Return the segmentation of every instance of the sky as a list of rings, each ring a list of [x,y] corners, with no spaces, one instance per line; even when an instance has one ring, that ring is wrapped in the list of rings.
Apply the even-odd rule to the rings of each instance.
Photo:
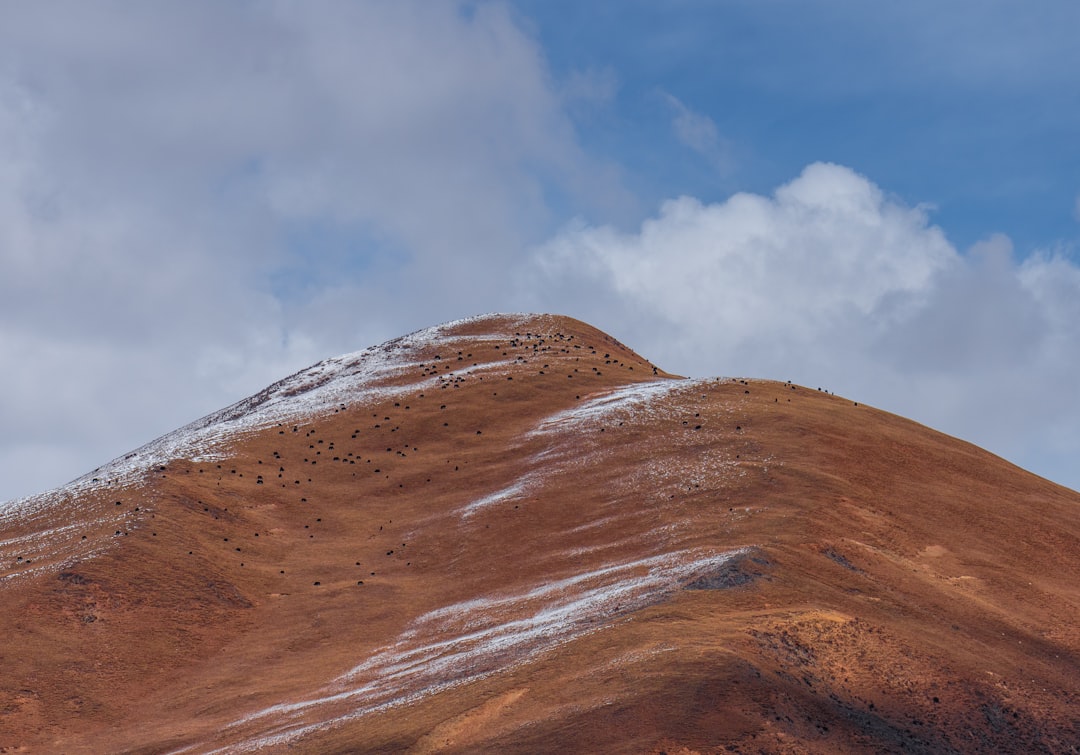
[[[669,371],[694,377],[737,376],[790,380],[897,413],[974,443],[1055,482],[1080,490],[1080,47],[1080,5],[1070,0],[904,0],[780,0],[230,1],[0,0],[0,472],[0,501],[48,490],[321,359],[357,350],[429,325],[491,311],[555,312],[587,320]]]

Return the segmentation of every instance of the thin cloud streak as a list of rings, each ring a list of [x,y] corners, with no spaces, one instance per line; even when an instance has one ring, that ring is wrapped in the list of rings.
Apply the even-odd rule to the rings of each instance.
[[[731,147],[721,135],[715,123],[709,116],[692,110],[676,97],[666,92],[660,94],[664,101],[673,112],[672,127],[673,132],[678,141],[706,159],[720,176],[730,174],[732,169]]]

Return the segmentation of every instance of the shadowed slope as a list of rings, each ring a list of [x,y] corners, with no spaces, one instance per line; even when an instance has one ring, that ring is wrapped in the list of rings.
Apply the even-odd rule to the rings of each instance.
[[[1080,497],[969,445],[889,414],[799,386],[762,381],[674,379],[601,332],[570,318],[521,315],[478,318],[434,328],[305,370],[253,398],[168,436],[62,490],[5,508],[0,556],[6,648],[0,671],[0,745],[54,751],[238,752],[292,748],[307,752],[720,751],[1069,751],[1080,738],[1075,680],[1080,677]]]

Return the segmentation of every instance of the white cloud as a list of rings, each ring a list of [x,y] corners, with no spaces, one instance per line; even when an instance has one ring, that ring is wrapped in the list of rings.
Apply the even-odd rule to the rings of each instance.
[[[920,208],[908,207],[847,167],[817,163],[770,196],[738,194],[721,203],[705,205],[687,196],[667,203],[635,233],[620,233],[608,227],[575,226],[537,250],[537,262],[552,297],[565,288],[573,298],[563,300],[565,309],[610,330],[668,369],[699,375],[730,374],[795,380],[901,413],[984,446],[1043,474],[1080,488],[1080,477],[1071,461],[1080,451],[1073,429],[1080,423],[1080,399],[1070,387],[1080,367],[1080,268],[1060,255],[1036,255],[1017,265],[1008,239],[997,235],[960,254]]]
[[[924,213],[888,202],[879,190],[863,178],[838,165],[815,164],[771,198],[739,193],[722,204],[704,205],[689,196],[664,203],[657,218],[646,220],[638,234],[620,234],[607,227],[575,229],[551,242],[541,254],[547,267],[560,272],[585,267],[608,279],[612,289],[681,329],[696,323],[723,323],[708,338],[713,345],[754,352],[753,344],[766,335],[788,353],[804,350],[801,344],[823,332],[848,328],[851,321],[865,317],[896,318],[921,294],[937,271],[956,263],[956,255],[938,228],[928,227]],[[690,348],[688,342],[667,346],[670,359]],[[771,370],[781,365],[758,364]]]

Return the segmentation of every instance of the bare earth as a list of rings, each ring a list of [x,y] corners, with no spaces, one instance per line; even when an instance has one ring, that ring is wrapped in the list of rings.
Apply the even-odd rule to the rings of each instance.
[[[454,753],[675,753],[1080,752],[1080,495],[1027,473],[978,448],[888,413],[802,386],[748,379],[683,380],[665,373],[607,335],[568,317],[505,314],[460,321],[317,366],[62,489],[0,508],[0,753],[361,752]]]

